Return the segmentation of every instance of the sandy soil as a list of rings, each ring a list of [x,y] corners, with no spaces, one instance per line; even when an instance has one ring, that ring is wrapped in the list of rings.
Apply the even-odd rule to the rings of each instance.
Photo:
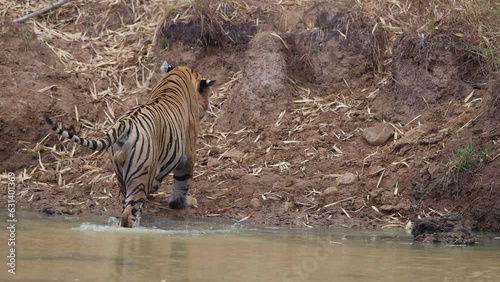
[[[496,73],[482,71],[481,60],[464,51],[465,39],[455,35],[455,30],[443,28],[419,35],[406,30],[391,42],[384,32],[374,31],[374,22],[358,8],[331,4],[280,7],[256,3],[251,7],[221,6],[226,15],[237,15],[222,26],[185,17],[183,7],[165,17],[154,7],[134,7],[121,3],[114,6],[102,0],[86,5],[78,2],[27,24],[0,23],[0,172],[14,171],[18,176],[18,204],[46,213],[75,214],[85,212],[118,215],[121,208],[117,198],[118,192],[108,153],[98,155],[51,135],[42,116],[49,115],[61,121],[64,127],[96,139],[128,107],[146,99],[148,90],[161,76],[160,66],[164,59],[173,65],[187,64],[218,82],[211,96],[212,110],[202,122],[195,176],[190,193],[198,204],[177,212],[166,207],[172,179],[164,182],[158,193],[152,195],[145,213],[175,217],[221,217],[253,224],[301,227],[329,226],[402,228],[417,218],[452,213],[462,214],[474,229],[500,231],[500,147],[500,84]],[[462,167],[457,161],[457,150],[472,147],[471,161]],[[381,127],[390,132],[370,145],[365,138],[367,128],[379,135]],[[200,34],[202,24],[209,28],[206,34]],[[62,28],[53,26],[62,21]]]

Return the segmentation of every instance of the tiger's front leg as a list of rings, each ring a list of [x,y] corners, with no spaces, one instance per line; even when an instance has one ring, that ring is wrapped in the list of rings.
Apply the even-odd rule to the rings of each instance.
[[[182,156],[181,160],[174,170],[174,179],[171,196],[169,200],[169,207],[173,209],[183,209],[186,205],[186,196],[188,191],[192,176],[193,170],[193,159],[186,156]]]

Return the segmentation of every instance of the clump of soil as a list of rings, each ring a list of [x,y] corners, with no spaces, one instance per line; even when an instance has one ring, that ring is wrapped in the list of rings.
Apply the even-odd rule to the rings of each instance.
[[[287,108],[292,99],[290,85],[286,76],[285,45],[278,37],[268,32],[256,34],[250,43],[247,51],[242,59],[242,63],[245,64],[241,79],[238,84],[232,91],[225,105],[223,114],[218,120],[218,128],[224,130],[231,129],[229,130],[236,131],[250,125],[254,128],[266,125],[272,125],[278,117],[280,112]],[[245,108],[240,106],[245,104]]]
[[[472,61],[468,58],[469,54],[464,49],[462,39],[447,33],[435,32],[418,36],[411,34],[404,34],[395,44],[392,68],[392,81],[384,90],[384,95],[379,95],[375,102],[375,107],[382,112],[385,118],[392,120],[398,120],[405,123],[421,113],[425,117],[436,113],[433,106],[439,106],[454,100],[462,100],[476,88],[477,83],[471,80],[470,76],[463,73],[476,73],[480,65],[478,60]],[[444,111],[441,115],[448,114]]]
[[[469,226],[465,223],[465,219],[460,215],[449,215],[437,218],[426,218],[418,220],[414,223],[414,227],[412,229],[412,235],[414,236],[414,240],[423,242],[424,243],[437,243],[457,245],[471,245],[475,244],[475,239]]]
[[[317,94],[324,97],[343,90],[346,86],[355,88],[368,86],[364,83],[373,79],[373,68],[375,52],[373,47],[378,45],[371,33],[371,26],[355,13],[353,9],[339,4],[323,2],[306,10],[300,21],[293,32],[283,33],[284,38],[291,47],[287,55],[289,63],[289,74],[300,82],[322,86],[316,90]]]

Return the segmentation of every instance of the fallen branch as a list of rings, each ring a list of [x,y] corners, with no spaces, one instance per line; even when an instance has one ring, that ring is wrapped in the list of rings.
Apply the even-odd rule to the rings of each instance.
[[[56,8],[68,2],[68,0],[60,0],[40,10],[36,11],[24,16],[17,19],[12,22],[19,23],[23,22],[31,18],[39,15]]]

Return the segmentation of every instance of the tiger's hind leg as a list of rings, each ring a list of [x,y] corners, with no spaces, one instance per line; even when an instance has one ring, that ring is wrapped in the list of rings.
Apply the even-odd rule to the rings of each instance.
[[[188,191],[192,176],[193,168],[193,159],[186,156],[182,156],[180,161],[174,170],[174,181],[171,196],[169,200],[169,207],[173,209],[183,209],[186,205],[186,196]]]
[[[134,137],[126,136],[112,147],[113,160],[113,164],[120,189],[120,199],[122,203],[122,213],[120,217],[120,226],[130,228],[137,225],[153,183],[154,175],[151,171],[155,171],[156,163],[149,158],[147,154],[138,155],[134,158],[135,147],[135,143],[144,144],[144,151],[150,151],[154,155],[154,147],[148,147],[149,143],[141,139],[137,141]]]

